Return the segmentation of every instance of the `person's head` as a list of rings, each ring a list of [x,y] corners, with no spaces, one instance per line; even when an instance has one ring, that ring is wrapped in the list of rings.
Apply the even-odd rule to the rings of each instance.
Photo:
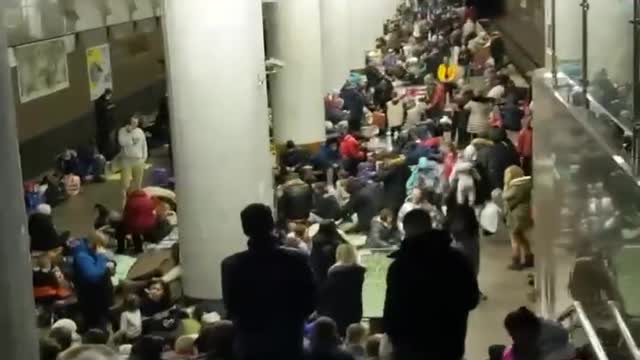
[[[326,317],[320,317],[314,322],[313,329],[311,335],[311,342],[312,346],[334,346],[338,345],[340,339],[335,321],[330,318]]]
[[[353,265],[357,264],[357,254],[356,250],[354,246],[350,244],[340,244],[336,250],[336,262],[345,265]]]
[[[355,323],[348,326],[346,332],[346,336],[345,343],[355,345],[364,345],[368,332],[366,327],[360,323]]]
[[[510,182],[516,179],[521,178],[525,176],[523,169],[518,166],[514,165],[512,165],[505,170],[504,177],[504,186],[508,186]]]
[[[101,329],[93,328],[95,329],[89,329],[84,335],[82,339],[82,343],[86,345],[106,345],[109,339],[109,335],[105,331]]]
[[[98,231],[93,231],[88,235],[87,240],[87,244],[89,248],[95,251],[97,249],[106,247],[106,246],[108,242],[106,237],[102,232]]]
[[[540,319],[531,311],[525,307],[521,307],[505,316],[504,325],[510,336],[515,344],[531,341],[536,341],[538,333],[540,329]]]
[[[174,352],[181,356],[191,356],[196,355],[195,337],[192,335],[184,335],[177,338],[174,343]]]
[[[119,360],[120,358],[116,352],[110,348],[104,345],[80,345],[82,346],[73,347],[64,352],[59,356],[58,360]]]
[[[422,236],[428,233],[431,229],[431,221],[429,213],[421,208],[416,209],[412,210],[406,214],[403,220],[403,226],[405,233],[406,238],[412,238]]]
[[[274,221],[271,209],[267,205],[255,203],[246,207],[240,214],[243,231],[248,238],[266,238],[271,234],[274,228]]]
[[[137,128],[139,127],[140,118],[140,114],[136,114],[130,118],[126,126],[126,127],[128,131],[132,131]]]
[[[382,335],[378,334],[367,337],[368,338],[365,347],[366,357],[368,358],[372,358],[376,359],[380,357],[380,349],[382,337]]]
[[[168,301],[170,297],[169,289],[166,283],[160,280],[152,280],[146,289],[146,292],[149,299],[154,302],[159,303],[164,301]]]
[[[132,312],[140,309],[140,298],[135,294],[130,294],[125,297],[123,304],[124,310]]]
[[[415,188],[412,190],[411,197],[411,202],[414,204],[420,204],[424,201],[423,192],[420,188]]]
[[[392,210],[387,208],[381,210],[379,216],[381,221],[385,223],[386,224],[392,224],[394,219],[394,215]]]
[[[446,141],[443,146],[443,148],[444,152],[454,154],[454,155],[457,154],[457,148],[456,144],[450,141]]]
[[[201,328],[198,338],[195,343],[196,346],[199,353],[206,353],[212,355],[216,355],[221,358],[225,358],[233,353],[233,346],[235,335],[235,329],[233,323],[227,320],[221,320],[212,324],[206,325]]]
[[[134,344],[131,350],[131,359],[140,360],[155,360],[160,359],[162,354],[165,341],[162,337],[150,335],[145,335]]]
[[[60,351],[64,351],[71,347],[73,340],[73,333],[69,329],[62,327],[58,327],[50,330],[48,337],[52,339],[60,346]]]
[[[292,150],[296,148],[296,146],[294,142],[295,141],[289,140],[286,143],[286,149],[288,150]]]
[[[39,341],[39,351],[41,360],[56,360],[61,352],[62,350],[60,346],[54,339],[48,338],[41,338]]]
[[[102,97],[107,100],[111,100],[113,95],[113,93],[111,89],[107,89],[103,92]]]

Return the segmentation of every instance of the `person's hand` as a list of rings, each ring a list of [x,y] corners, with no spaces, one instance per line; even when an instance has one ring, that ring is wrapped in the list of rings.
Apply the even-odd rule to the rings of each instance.
[[[108,262],[107,262],[106,266],[109,271],[109,272],[113,274],[115,272],[116,264],[114,262],[110,261]]]

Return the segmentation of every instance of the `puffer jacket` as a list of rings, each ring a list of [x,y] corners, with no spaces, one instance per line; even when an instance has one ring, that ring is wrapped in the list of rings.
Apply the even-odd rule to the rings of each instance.
[[[417,165],[412,168],[412,173],[406,184],[407,195],[410,195],[414,188],[419,188],[423,189],[427,188],[437,192],[440,188],[440,180],[441,170],[438,163],[425,157],[421,157]]]
[[[533,221],[531,215],[531,203],[532,181],[532,177],[523,177],[512,180],[505,188],[503,194],[504,206],[508,228],[512,231],[525,231],[529,229],[533,226]]]

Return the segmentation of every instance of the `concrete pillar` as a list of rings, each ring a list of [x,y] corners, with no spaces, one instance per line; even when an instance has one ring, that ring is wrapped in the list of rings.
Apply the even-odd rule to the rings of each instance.
[[[364,8],[369,5],[363,0],[347,0],[348,4],[349,26],[347,35],[349,39],[350,66],[350,70],[355,69],[362,69],[365,65],[365,52],[366,46],[365,42],[366,34],[366,26],[363,22],[369,21],[364,14]]]
[[[14,102],[11,84],[11,72],[6,54],[7,48],[6,27],[1,27],[0,32],[0,65],[0,109],[2,109],[2,119],[0,123],[0,144],[2,151],[2,158],[0,162],[0,189],[2,193],[3,204],[0,213],[0,261],[3,265],[0,274],[0,286],[5,294],[0,302],[0,324],[2,324],[4,336],[0,336],[0,347],[3,359],[37,360],[39,356],[36,325],[29,251],[29,239],[26,228],[26,214],[23,197],[22,182]],[[0,10],[4,15],[4,5]]]
[[[272,204],[273,192],[269,144],[261,2],[254,0],[213,1],[209,0],[172,1],[165,1],[165,42],[167,57],[173,145],[179,205],[181,262],[184,270],[184,290],[186,296],[197,299],[218,300],[222,298],[220,271],[220,263],[226,256],[246,248],[246,238],[242,231],[239,214],[246,205],[255,202]]]
[[[322,43],[324,78],[324,91],[328,92],[342,87],[348,77],[350,68],[350,54],[348,33],[349,31],[348,0],[321,0]]]
[[[268,23],[268,43],[269,55],[285,62],[284,68],[270,76],[270,96],[273,114],[274,139],[277,144],[283,144],[289,140],[302,145],[318,144],[324,141],[325,137],[323,94],[324,94],[320,11],[319,0],[279,0],[275,5]]]

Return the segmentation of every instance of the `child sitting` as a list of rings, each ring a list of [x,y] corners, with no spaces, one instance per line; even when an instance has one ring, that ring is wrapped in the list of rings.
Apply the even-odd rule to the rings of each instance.
[[[34,254],[35,261],[35,265],[32,270],[33,280],[33,290],[36,304],[45,307],[51,306],[55,302],[67,298],[72,294],[70,286],[59,267],[53,264],[54,250],[47,252],[42,252]]]
[[[475,180],[479,180],[479,175],[475,169],[473,163],[477,155],[475,148],[470,144],[464,151],[462,157],[459,157],[454,167],[450,178],[451,182],[457,181],[457,203],[461,205],[466,203],[470,206],[474,206],[476,198]]]
[[[365,348],[366,352],[366,360],[378,360],[381,358],[380,353],[380,349],[381,345],[382,335],[377,334],[371,336],[367,339]]]
[[[134,294],[130,294],[125,298],[124,305],[124,310],[120,316],[120,330],[114,334],[113,340],[115,344],[119,345],[128,344],[132,344],[142,335],[142,319],[140,309],[140,300],[138,296]]]
[[[366,355],[365,346],[365,340],[366,340],[368,331],[362,324],[358,323],[349,325],[346,331],[346,337],[344,345],[346,351],[352,355],[356,360],[364,360]]]

